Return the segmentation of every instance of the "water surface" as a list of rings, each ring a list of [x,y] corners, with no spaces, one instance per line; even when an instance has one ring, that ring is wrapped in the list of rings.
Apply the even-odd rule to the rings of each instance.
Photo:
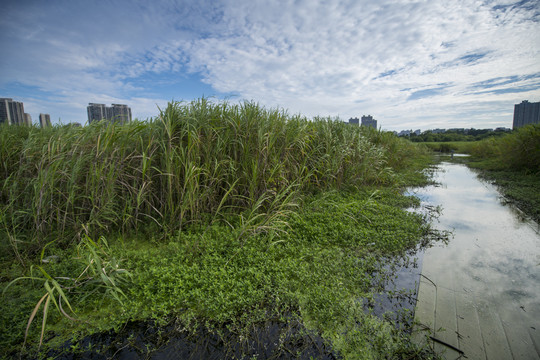
[[[455,331],[457,335],[457,347],[468,347],[478,355],[484,350],[486,358],[513,358],[538,359],[540,351],[540,237],[537,224],[524,218],[522,214],[511,206],[504,205],[496,188],[489,183],[479,180],[473,171],[462,165],[442,162],[435,176],[436,185],[415,190],[415,194],[421,198],[423,204],[440,205],[442,211],[437,223],[433,224],[437,229],[453,231],[453,235],[448,244],[436,244],[425,252],[422,272],[437,288],[440,294],[452,294],[450,299],[436,299],[448,303],[447,307],[455,307],[455,324],[436,324],[447,328],[447,334]],[[469,329],[478,336],[463,336]],[[435,310],[442,314],[445,309]]]

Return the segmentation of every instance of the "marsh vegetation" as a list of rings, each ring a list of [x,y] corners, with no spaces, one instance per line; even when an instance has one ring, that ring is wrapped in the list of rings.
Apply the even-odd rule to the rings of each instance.
[[[78,340],[103,331],[120,332],[129,322],[153,320],[159,328],[173,327],[178,331],[194,335],[201,328],[223,339],[231,333],[245,347],[254,328],[270,321],[284,325],[291,324],[330,349],[329,353],[343,358],[420,357],[431,356],[411,343],[406,332],[364,310],[364,299],[370,299],[383,279],[385,262],[398,258],[434,234],[422,216],[405,211],[417,201],[401,194],[405,186],[426,182],[421,170],[431,161],[427,150],[388,133],[349,125],[327,118],[308,119],[279,110],[266,109],[255,103],[228,104],[201,99],[190,103],[171,103],[152,120],[121,125],[94,123],[85,127],[56,127],[45,129],[26,127],[1,127],[0,132],[0,215],[2,308],[0,314],[0,343],[5,354],[52,354],[69,340],[69,351],[106,351],[103,344],[90,344],[90,349],[80,349]],[[276,345],[274,356],[308,356],[298,347],[291,351],[285,342]],[[156,342],[136,351],[141,355],[156,352]],[[238,357],[255,355],[248,350],[227,355]]]

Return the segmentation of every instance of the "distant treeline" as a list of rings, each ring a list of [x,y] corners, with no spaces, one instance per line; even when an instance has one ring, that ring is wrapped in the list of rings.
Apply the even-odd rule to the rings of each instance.
[[[417,142],[439,142],[462,141],[476,141],[491,137],[497,137],[509,133],[510,131],[506,129],[498,129],[494,130],[490,129],[455,129],[451,130],[448,130],[443,133],[435,133],[431,131],[426,131],[419,135],[412,133],[407,137],[410,141]]]

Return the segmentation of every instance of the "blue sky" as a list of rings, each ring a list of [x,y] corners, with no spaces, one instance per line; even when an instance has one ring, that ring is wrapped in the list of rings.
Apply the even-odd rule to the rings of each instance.
[[[53,122],[85,122],[88,102],[129,104],[134,117],[141,119],[152,117],[171,100],[188,101],[204,96],[232,102],[252,100],[270,108],[280,107],[292,114],[338,117],[344,119],[372,114],[386,130],[468,127],[482,128],[511,127],[514,104],[523,100],[540,101],[540,5],[537,0],[372,0],[326,1],[296,0],[274,1],[243,0],[225,1],[188,0],[178,1],[54,1],[4,0],[0,32],[0,96],[22,101],[35,122],[40,112],[49,113]]]

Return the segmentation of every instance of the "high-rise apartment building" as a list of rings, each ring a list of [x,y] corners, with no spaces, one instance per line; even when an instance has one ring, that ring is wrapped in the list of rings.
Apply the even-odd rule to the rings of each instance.
[[[21,125],[25,124],[26,120],[25,116],[23,103],[14,101],[12,98],[0,98],[0,123],[6,123],[10,125]]]
[[[87,108],[88,116],[88,120],[90,124],[94,121],[106,120],[110,122],[124,123],[132,121],[131,110],[127,105],[119,104],[114,104],[110,107],[108,107],[104,104],[89,103],[89,105]]]
[[[26,113],[24,113],[24,121],[25,119],[24,123],[25,125],[30,126],[32,125],[32,118],[30,114]]]
[[[359,120],[356,116],[355,118],[350,118],[348,122],[350,124],[357,125],[358,127],[359,123]]]
[[[373,119],[374,118],[370,115],[366,116],[362,116],[361,121],[361,126],[370,126],[374,128],[375,129],[377,129],[377,120]]]
[[[51,126],[50,114],[46,114],[40,113],[39,118],[40,124],[42,128],[44,128],[50,126]]]
[[[526,100],[519,104],[515,104],[514,110],[513,125],[513,130],[529,124],[540,124],[540,102],[531,103]]]
[[[110,109],[110,113],[112,121],[117,122],[122,124],[124,123],[131,122],[132,117],[131,116],[131,110],[127,105],[119,104],[112,104],[112,106]]]
[[[105,104],[101,104],[89,103],[89,104],[87,108],[88,118],[88,122],[91,123],[94,121],[99,121],[105,119],[109,119],[107,110],[107,106]]]

